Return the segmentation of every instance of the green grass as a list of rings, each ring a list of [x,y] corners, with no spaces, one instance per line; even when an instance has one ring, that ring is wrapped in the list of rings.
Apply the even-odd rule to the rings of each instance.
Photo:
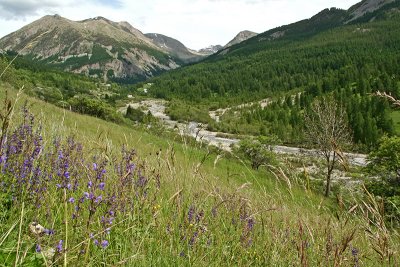
[[[68,250],[55,255],[47,264],[65,264],[69,266],[228,266],[353,266],[357,260],[363,266],[393,265],[394,260],[398,260],[398,235],[381,224],[376,204],[371,200],[353,209],[351,213],[337,205],[333,199],[327,199],[300,186],[284,161],[273,173],[264,168],[257,171],[252,170],[240,160],[229,154],[212,152],[195,144],[185,137],[172,138],[162,132],[155,134],[131,127],[118,125],[87,116],[73,113],[35,99],[22,95],[19,100],[11,124],[13,130],[20,122],[18,111],[26,99],[37,121],[41,123],[44,148],[50,150],[55,137],[74,136],[83,146],[82,158],[76,153],[76,175],[83,181],[92,175],[91,167],[77,164],[83,159],[88,162],[107,158],[107,193],[116,188],[121,192],[125,204],[114,221],[109,235],[102,233],[102,221],[90,219],[90,212],[83,210],[77,224],[70,218],[73,211],[64,195],[50,181],[44,206],[37,208],[28,201],[16,201],[0,219],[0,262],[4,262],[6,266],[13,265],[16,261],[23,266],[39,266],[45,264],[40,253],[35,253],[35,244],[40,242],[43,248],[55,247],[59,239],[68,240]],[[135,149],[137,154],[132,160],[150,181],[145,195],[132,187],[119,187],[120,178],[115,168],[121,157],[120,149],[123,144]],[[34,221],[55,229],[54,236],[35,236],[29,230],[28,224]],[[110,244],[105,250],[94,245],[89,233],[108,239]],[[0,84],[0,104],[4,98],[6,85]],[[0,174],[2,181],[14,181],[12,175]],[[0,197],[0,204],[7,206],[7,192]],[[50,168],[51,162],[41,161],[41,167]],[[106,207],[100,206],[96,214],[106,211]],[[356,256],[352,255],[352,248],[357,249]],[[12,98],[16,96],[15,91],[11,91]],[[73,195],[83,192],[67,192]],[[79,255],[81,249],[86,250]],[[367,213],[369,217],[361,216]]]

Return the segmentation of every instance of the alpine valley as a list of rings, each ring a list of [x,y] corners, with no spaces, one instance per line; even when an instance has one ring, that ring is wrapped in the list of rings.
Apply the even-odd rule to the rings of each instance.
[[[186,47],[182,42],[161,33],[143,33],[127,22],[115,22],[103,17],[75,21],[56,15],[47,15],[0,39],[0,266],[371,266],[400,266],[400,0],[364,0],[346,9],[327,8],[309,18],[258,33],[243,29],[226,44],[213,45],[197,50]],[[0,14],[13,8],[18,12],[34,6],[54,7],[56,1],[0,1]],[[192,11],[198,14],[207,11],[211,3],[234,5],[242,1],[201,1],[204,9]],[[129,8],[126,1],[93,1],[87,3],[105,2]],[[244,1],[240,4],[252,6],[261,1]],[[158,1],[160,8],[166,8],[167,2]],[[188,0],[176,0],[183,5],[190,5]]]

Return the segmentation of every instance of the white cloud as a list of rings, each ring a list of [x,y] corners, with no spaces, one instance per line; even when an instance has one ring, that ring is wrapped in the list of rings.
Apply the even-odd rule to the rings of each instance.
[[[241,30],[249,30],[257,32],[262,32],[281,25],[287,24],[310,17],[325,8],[334,6],[347,9],[358,0],[335,0],[331,1],[321,0],[192,0],[111,0],[88,0],[84,1],[74,0],[0,0],[0,22],[2,26],[0,30],[0,37],[15,30],[23,25],[44,15],[57,13],[72,20],[80,20],[91,17],[102,16],[115,21],[127,21],[143,32],[154,32],[167,35],[179,40],[189,47],[197,49],[213,44],[225,44]]]
[[[70,0],[60,2],[56,0],[0,0],[0,15],[5,18],[11,20],[22,19],[28,16],[37,15],[39,11],[51,8],[66,6],[74,2]]]

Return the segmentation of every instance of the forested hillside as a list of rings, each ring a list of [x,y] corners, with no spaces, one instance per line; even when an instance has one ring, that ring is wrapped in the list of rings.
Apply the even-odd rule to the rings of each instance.
[[[77,112],[87,114],[107,120],[119,123],[123,121],[122,115],[118,113],[115,108],[114,102],[122,90],[122,86],[115,83],[111,83],[105,84],[99,79],[90,78],[83,75],[72,74],[35,63],[23,57],[19,57],[14,54],[9,54],[4,56],[0,56],[0,69],[7,69],[2,78],[6,82],[16,88],[22,88],[26,94],[37,97],[45,101],[56,105],[60,107],[70,109]],[[13,64],[6,68],[11,61]]]
[[[333,94],[348,110],[348,119],[352,128],[354,142],[365,148],[374,146],[379,136],[385,133],[392,134],[394,130],[390,115],[389,105],[384,101],[371,96],[371,93],[381,90],[390,93],[396,97],[400,96],[400,16],[398,12],[398,0],[373,14],[378,15],[373,22],[359,23],[340,26],[335,21],[341,22],[346,20],[345,12],[337,9],[325,10],[311,19],[270,31],[223,51],[200,64],[191,66],[167,73],[155,79],[151,92],[156,97],[170,99],[180,99],[188,106],[199,105],[214,109],[269,98],[273,103],[264,109],[257,106],[242,108],[235,113],[224,115],[221,122],[216,123],[208,119],[209,127],[233,133],[276,134],[282,141],[291,143],[302,141],[302,113],[315,97],[325,94]],[[369,13],[357,20],[360,22],[373,15]],[[302,30],[296,34],[293,29]]]

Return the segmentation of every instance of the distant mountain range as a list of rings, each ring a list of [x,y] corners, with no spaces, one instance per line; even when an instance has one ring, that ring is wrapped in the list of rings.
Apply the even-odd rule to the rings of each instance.
[[[100,77],[106,80],[111,79],[129,81],[143,80],[162,72],[177,68],[185,64],[196,62],[220,50],[223,46],[213,46],[197,51],[189,49],[179,41],[165,35],[154,33],[144,34],[127,22],[114,22],[102,17],[97,17],[80,21],[72,21],[57,15],[44,17],[0,39],[0,51],[7,52],[16,52],[32,60],[64,70],[94,77]]]
[[[98,17],[81,21],[72,21],[58,15],[46,16],[0,39],[0,51],[7,52],[12,51],[38,62],[58,68],[63,70],[95,77],[101,77],[105,79],[114,79],[135,81],[151,77],[161,72],[177,68],[187,63],[195,62],[217,51],[217,49],[211,51],[207,49],[199,51],[190,50],[180,42],[167,36],[155,33],[145,34],[132,26],[127,22],[114,22],[102,17]]]
[[[105,80],[111,79],[128,82],[143,80],[169,70],[175,69],[188,63],[193,63],[199,61],[208,56],[217,53],[223,55],[240,47],[252,48],[248,44],[285,38],[294,38],[308,36],[320,31],[332,28],[348,23],[354,23],[370,14],[379,11],[381,7],[396,0],[365,0],[351,7],[348,11],[337,9],[326,9],[309,19],[270,30],[258,35],[250,31],[242,31],[225,46],[213,45],[198,51],[191,50],[179,41],[165,35],[154,33],[144,34],[127,22],[114,22],[102,17],[97,17],[80,21],[72,21],[58,15],[46,16],[0,39],[0,52],[16,52],[34,61],[67,71],[83,74],[94,77],[99,77]]]

